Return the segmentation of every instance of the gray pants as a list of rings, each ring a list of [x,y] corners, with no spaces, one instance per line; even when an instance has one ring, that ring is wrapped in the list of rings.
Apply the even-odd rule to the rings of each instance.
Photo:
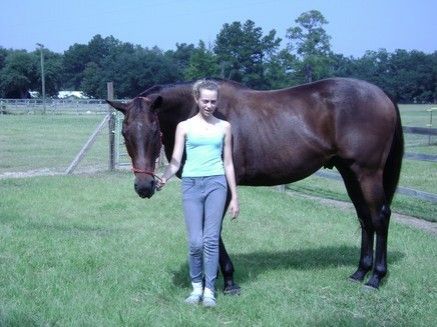
[[[182,178],[182,192],[184,213],[187,231],[187,235],[189,248],[189,261],[190,277],[192,282],[201,282],[203,277],[202,272],[204,273],[205,283],[205,287],[215,290],[215,282],[218,270],[219,252],[219,240],[227,193],[227,183],[224,175],[217,176],[199,177],[186,177]]]

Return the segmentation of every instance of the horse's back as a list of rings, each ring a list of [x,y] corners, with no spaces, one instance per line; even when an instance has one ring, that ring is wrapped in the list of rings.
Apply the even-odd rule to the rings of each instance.
[[[369,166],[376,165],[387,156],[396,122],[396,111],[392,102],[381,89],[374,85],[360,80],[340,78],[334,78],[274,91],[255,91],[248,89],[236,89],[226,100],[224,113],[231,122],[235,139],[235,159],[245,183],[252,184],[252,180],[261,185],[298,180],[311,174],[321,167],[329,164],[333,157],[339,157]]]

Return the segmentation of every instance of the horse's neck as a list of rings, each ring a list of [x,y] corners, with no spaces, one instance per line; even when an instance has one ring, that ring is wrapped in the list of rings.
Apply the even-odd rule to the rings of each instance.
[[[163,142],[166,154],[168,160],[170,160],[173,151],[176,128],[178,123],[191,117],[195,112],[195,104],[190,91],[184,90],[183,92],[179,91],[176,93],[162,95],[164,100],[163,102],[162,112],[159,114],[161,131],[163,134]]]

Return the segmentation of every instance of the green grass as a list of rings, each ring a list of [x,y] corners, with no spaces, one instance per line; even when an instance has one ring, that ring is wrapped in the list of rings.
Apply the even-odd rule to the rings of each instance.
[[[68,167],[94,130],[103,119],[104,115],[1,115],[0,120],[0,151],[1,155],[0,166],[0,173],[32,170],[36,169],[49,168],[55,171],[63,171]],[[82,163],[81,167],[97,166],[108,167],[108,132],[106,127],[98,138]]]
[[[426,127],[430,124],[430,112],[425,110],[432,108],[437,108],[437,105],[418,105],[410,104],[408,105],[399,105],[403,126]],[[421,153],[433,155],[437,155],[437,136],[431,136],[411,134],[404,134],[406,150],[406,152]],[[433,113],[433,128],[437,128],[437,109]]]
[[[287,189],[301,193],[331,199],[349,202],[351,201],[347,194],[346,190],[342,181],[338,181],[315,176],[308,177],[309,178],[287,185]],[[437,206],[433,202],[418,199],[403,195],[396,194],[391,207],[392,211],[398,213],[419,218],[433,222],[437,222]]]
[[[435,185],[437,181],[437,163],[423,162],[408,160],[404,160],[401,173],[399,185],[431,193],[435,193]],[[347,194],[343,181],[327,179],[313,175],[303,180],[287,185],[289,189],[306,194],[315,195],[322,197],[350,202],[350,198]],[[404,195],[396,194],[392,206],[394,212],[405,214],[430,221],[437,222],[437,208],[436,204],[429,201],[421,200],[410,197]]]
[[[426,110],[433,108],[437,108],[437,105],[400,104],[399,109],[401,114],[402,124],[404,126],[426,127],[430,122],[430,112]],[[434,110],[433,114],[434,122],[433,127],[436,128],[437,126],[437,110]]]
[[[186,306],[182,301],[189,291],[185,231],[180,202],[179,182],[172,182],[162,191],[149,200],[141,200],[133,190],[132,176],[126,172],[85,176],[51,177],[0,180],[0,326],[289,326],[432,326],[437,319],[437,242],[435,236],[393,222],[390,227],[389,246],[389,264],[390,274],[378,292],[364,292],[361,285],[348,282],[345,278],[355,269],[358,258],[360,233],[357,220],[350,212],[327,206],[322,207],[313,201],[276,192],[269,188],[238,188],[241,199],[241,215],[237,221],[224,220],[223,236],[236,268],[235,279],[244,289],[240,296],[230,297],[219,294],[218,307],[212,310]]]

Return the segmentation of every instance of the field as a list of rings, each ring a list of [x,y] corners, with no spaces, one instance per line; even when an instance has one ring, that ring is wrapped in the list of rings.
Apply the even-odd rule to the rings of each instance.
[[[47,169],[56,172],[61,172],[65,170],[104,116],[91,114],[89,115],[7,115],[0,116],[0,151],[1,155],[0,166],[0,173]],[[108,132],[106,128],[99,137],[81,165],[81,168],[88,168],[92,167],[104,169],[108,167]]]
[[[356,268],[359,252],[360,227],[353,213],[329,206],[321,206],[312,200],[273,191],[269,188],[239,187],[242,211],[238,221],[225,220],[223,236],[236,268],[235,278],[243,290],[239,297],[218,295],[218,307],[212,310],[187,306],[182,302],[188,291],[185,231],[183,221],[178,180],[170,183],[167,188],[149,200],[141,200],[133,191],[132,178],[128,171],[87,175],[0,179],[0,326],[432,326],[437,319],[437,239],[433,235],[392,222],[390,229],[388,258],[390,274],[378,292],[366,292],[361,285],[347,281],[347,276]]]
[[[223,236],[236,268],[236,280],[243,288],[242,295],[235,297],[219,295],[217,308],[213,310],[186,306],[182,301],[189,291],[186,258],[186,245],[178,181],[169,183],[168,188],[150,200],[140,200],[133,190],[132,175],[128,172],[104,172],[108,166],[108,130],[103,131],[90,151],[72,176],[52,176],[24,178],[9,178],[19,172],[34,174],[58,174],[65,170],[104,116],[94,114],[36,115],[1,115],[0,121],[0,326],[368,326],[431,326],[437,319],[437,238],[433,235],[392,222],[389,237],[389,276],[378,292],[365,292],[361,285],[348,282],[346,277],[355,270],[358,261],[360,237],[359,225],[354,212],[304,198],[296,194],[279,193],[270,188],[239,187],[242,212],[237,222],[225,221]],[[437,163],[404,160],[400,185],[434,193],[437,180]],[[347,195],[341,182],[314,176],[287,186],[298,192],[348,201]],[[435,221],[437,216],[436,204],[398,195],[393,204],[394,211]],[[423,106],[400,106],[404,125],[425,127],[430,117]],[[437,155],[436,140],[409,134],[406,138],[406,151]]]

